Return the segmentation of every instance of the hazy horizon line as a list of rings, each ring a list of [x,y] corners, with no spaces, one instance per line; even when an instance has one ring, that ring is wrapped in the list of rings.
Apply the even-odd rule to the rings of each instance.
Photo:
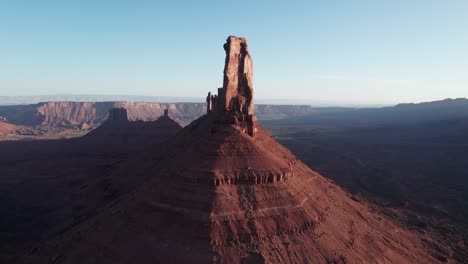
[[[18,95],[0,95],[0,105],[31,104],[56,101],[70,101],[83,102],[88,101],[92,102],[115,101],[144,101],[164,103],[201,103],[205,102],[204,97],[184,96],[169,96],[147,95],[115,94],[85,94],[63,93],[59,93],[55,94]],[[426,101],[412,101],[390,102],[370,102],[366,101],[362,102],[325,100],[321,99],[305,99],[283,98],[259,98],[254,101],[259,104],[288,105],[310,105],[320,107],[379,107],[394,106],[399,104],[414,103],[422,103],[446,100],[449,99],[467,99],[462,97],[460,98],[441,98],[436,100]],[[71,97],[78,97],[76,98],[69,98]]]

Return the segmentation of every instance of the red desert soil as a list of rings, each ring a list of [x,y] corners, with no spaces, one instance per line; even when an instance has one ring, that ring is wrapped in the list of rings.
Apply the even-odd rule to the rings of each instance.
[[[371,209],[366,204],[353,199],[349,193],[309,168],[295,157],[290,151],[278,143],[257,123],[254,115],[251,61],[245,38],[229,37],[225,47],[227,56],[223,88],[219,88],[217,97],[209,94],[207,109],[208,113],[181,130],[171,142],[172,148],[168,150],[163,161],[159,162],[148,160],[128,165],[126,172],[128,177],[147,178],[146,182],[128,194],[121,197],[91,218],[55,239],[41,245],[35,253],[26,257],[26,262],[41,263],[325,263],[437,263],[443,261],[423,243],[421,239],[432,240],[427,234],[423,236],[404,229]]]

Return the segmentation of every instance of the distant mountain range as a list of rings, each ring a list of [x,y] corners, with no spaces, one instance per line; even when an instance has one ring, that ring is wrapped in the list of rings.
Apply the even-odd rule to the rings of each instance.
[[[322,123],[327,122],[344,124],[353,126],[366,125],[380,125],[403,124],[421,123],[434,121],[464,118],[468,118],[468,99],[462,98],[456,99],[448,99],[437,101],[414,104],[399,104],[392,107],[370,108],[335,108],[335,111],[331,111],[332,108],[316,108],[318,114],[312,115],[306,115],[293,117],[284,121],[290,124],[301,124]]]

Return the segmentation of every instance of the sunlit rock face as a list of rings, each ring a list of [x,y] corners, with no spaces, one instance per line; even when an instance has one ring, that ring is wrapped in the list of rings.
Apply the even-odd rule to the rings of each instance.
[[[223,87],[218,89],[218,95],[213,95],[208,92],[207,101],[207,112],[216,115],[218,120],[224,122],[232,123],[242,128],[243,131],[253,137],[255,132],[255,125],[256,119],[254,114],[253,93],[253,71],[252,60],[248,50],[247,40],[241,37],[229,36],[224,46],[226,54],[224,73]]]

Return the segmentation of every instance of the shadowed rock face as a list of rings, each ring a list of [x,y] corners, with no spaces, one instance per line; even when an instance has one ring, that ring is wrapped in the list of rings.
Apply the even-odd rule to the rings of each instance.
[[[38,135],[38,131],[34,130],[34,129],[22,126],[15,125],[13,124],[9,124],[7,118],[0,116],[0,136],[4,136],[23,135],[27,135],[31,136],[34,135]]]
[[[114,108],[109,111],[109,122],[128,122],[127,110],[124,108]]]
[[[217,117],[218,121],[234,124],[242,128],[243,131],[252,137],[254,137],[256,119],[254,114],[253,95],[253,69],[251,56],[248,51],[248,47],[246,39],[241,37],[229,36],[224,46],[226,54],[224,73],[223,87],[218,89],[218,95],[213,95],[209,92],[207,98],[207,113],[214,113]]]
[[[168,109],[164,110],[164,115],[155,121],[130,121],[126,120],[127,112],[125,108],[114,108],[109,111],[109,117],[108,121],[86,135],[83,139],[85,142],[95,144],[115,144],[119,145],[123,143],[131,145],[143,145],[153,143],[160,143],[165,140],[176,134],[182,127],[181,125],[169,117]]]

